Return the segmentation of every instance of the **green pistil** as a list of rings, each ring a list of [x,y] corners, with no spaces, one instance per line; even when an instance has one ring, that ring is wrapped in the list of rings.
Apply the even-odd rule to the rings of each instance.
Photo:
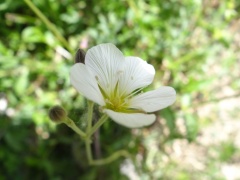
[[[113,98],[110,100],[107,99],[105,102],[106,102],[106,106],[103,108],[110,109],[116,112],[127,113],[147,113],[142,110],[131,108],[129,108],[129,106],[125,99],[123,98],[115,97],[117,98]]]
[[[106,99],[106,108],[116,111],[122,111],[127,108],[127,105],[124,98],[119,97],[115,96],[115,97],[110,98],[112,99]]]
[[[115,87],[112,93],[108,94],[106,93],[102,87],[101,87],[99,83],[98,86],[105,100],[106,105],[103,108],[109,109],[115,111],[115,112],[130,113],[147,113],[142,110],[131,108],[129,108],[128,99],[132,97],[134,95],[138,93],[143,88],[138,89],[130,94],[128,95],[120,95],[119,92],[119,83],[117,82]],[[96,80],[98,80],[97,78],[96,76]]]

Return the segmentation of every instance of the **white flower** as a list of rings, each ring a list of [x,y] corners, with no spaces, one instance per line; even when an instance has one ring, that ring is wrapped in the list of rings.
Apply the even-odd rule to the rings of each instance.
[[[119,49],[113,44],[108,43],[98,45],[88,50],[85,57],[85,64],[81,63],[77,63],[71,68],[70,77],[72,85],[84,96],[90,100],[102,106],[104,112],[108,114],[115,122],[130,128],[136,128],[152,124],[157,117],[153,114],[148,114],[150,113],[164,108],[174,103],[176,96],[175,90],[171,87],[165,86],[155,90],[144,93],[139,93],[142,89],[152,83],[155,73],[154,67],[138,57],[125,57]]]

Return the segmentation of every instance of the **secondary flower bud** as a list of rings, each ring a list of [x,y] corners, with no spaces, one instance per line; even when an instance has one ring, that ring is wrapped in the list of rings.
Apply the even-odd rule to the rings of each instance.
[[[85,61],[85,54],[86,54],[82,49],[78,49],[77,53],[76,51],[75,59],[75,63],[83,63],[84,65]]]
[[[50,119],[55,122],[58,123],[64,122],[63,121],[65,118],[66,120],[67,115],[66,111],[60,106],[54,106],[49,110],[49,114],[48,114]]]

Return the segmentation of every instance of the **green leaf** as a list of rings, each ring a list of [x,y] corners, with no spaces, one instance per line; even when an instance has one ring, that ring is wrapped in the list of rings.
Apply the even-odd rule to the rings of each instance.
[[[28,69],[24,68],[22,68],[22,70],[21,74],[17,77],[16,78],[14,88],[16,92],[19,96],[23,96],[25,94],[26,90],[27,87],[29,83],[28,76]]]
[[[187,138],[190,142],[194,140],[195,140],[195,139],[197,136],[199,127],[198,126],[198,122],[196,116],[193,114],[185,114],[184,118],[185,120],[185,124],[187,131],[187,135],[186,133]]]
[[[45,40],[43,32],[40,28],[39,30],[39,27],[28,27],[24,29],[22,33],[22,38],[25,42],[34,43],[45,42]]]
[[[170,136],[173,135],[171,136],[175,136],[176,132],[176,125],[175,118],[176,120],[175,114],[170,108],[166,108],[166,109],[160,111],[160,116],[164,118],[166,121],[166,123],[170,131]]]

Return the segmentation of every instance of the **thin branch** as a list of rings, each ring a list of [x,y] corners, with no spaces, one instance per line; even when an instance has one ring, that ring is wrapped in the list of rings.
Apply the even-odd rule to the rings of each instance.
[[[120,150],[114,153],[110,156],[106,158],[97,160],[94,160],[89,164],[94,165],[102,165],[110,163],[115,160],[121,157],[121,156],[124,157],[130,157],[130,154],[125,150]]]
[[[87,136],[91,137],[94,132],[108,119],[108,117],[105,113],[97,122],[92,128],[91,131],[87,132]]]
[[[44,14],[29,0],[24,0],[25,2],[32,10],[43,22],[55,35],[64,46],[71,52],[72,52],[72,50],[69,45],[67,41],[58,30],[54,24],[50,22]]]
[[[207,103],[218,102],[224,100],[233,98],[240,97],[240,92],[237,93],[232,95],[225,96],[218,98],[213,98],[208,100],[202,101],[194,105],[197,105],[195,106],[202,105],[203,105]]]

